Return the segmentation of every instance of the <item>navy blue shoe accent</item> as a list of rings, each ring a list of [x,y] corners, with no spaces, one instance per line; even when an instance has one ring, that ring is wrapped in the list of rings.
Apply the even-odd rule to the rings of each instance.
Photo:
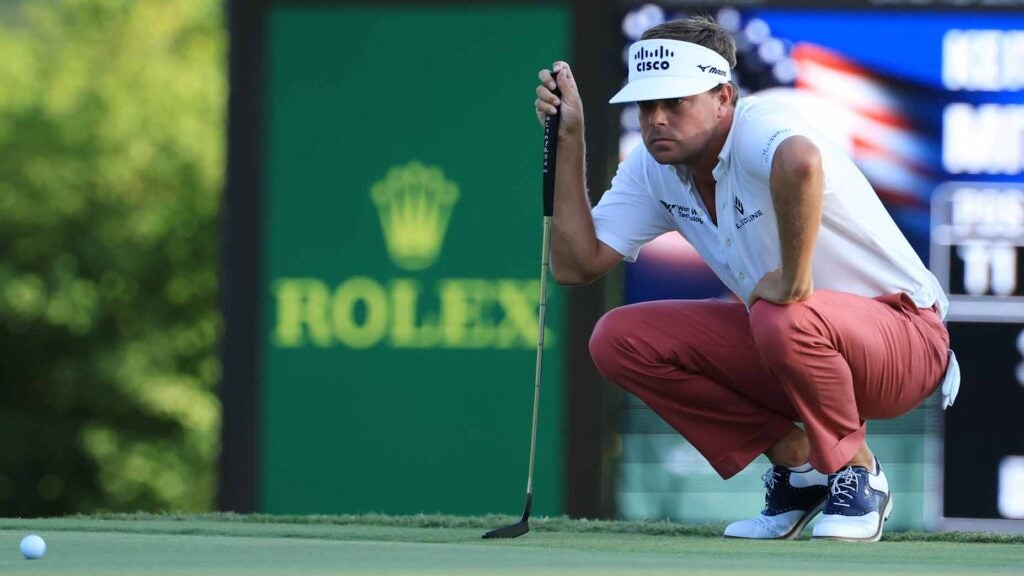
[[[808,511],[820,506],[826,499],[828,492],[828,486],[819,484],[801,485],[793,486],[794,475],[803,476],[813,471],[802,473],[795,473],[785,466],[775,465],[761,476],[766,488],[764,515],[771,516],[795,510]]]
[[[827,501],[824,512],[828,515],[863,516],[872,512],[881,513],[889,497],[887,483],[884,491],[873,488],[869,478],[869,472],[866,468],[858,466],[850,466],[835,474],[829,474],[829,480],[830,496]]]

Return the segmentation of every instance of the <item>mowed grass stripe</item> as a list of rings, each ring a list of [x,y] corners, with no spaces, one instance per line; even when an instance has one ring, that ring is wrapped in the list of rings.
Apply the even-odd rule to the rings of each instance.
[[[750,542],[665,536],[564,533],[532,534],[516,540],[498,543],[482,542],[472,530],[380,527],[360,533],[358,526],[318,527],[329,539],[315,538],[310,531],[297,538],[268,534],[276,526],[263,526],[248,535],[224,536],[63,531],[40,531],[49,542],[48,554],[39,562],[17,559],[17,542],[24,531],[0,530],[0,573],[25,574],[379,574],[675,574],[863,574],[866,570],[873,574],[1016,574],[1024,570],[1021,547],[992,544],[944,543],[882,543],[870,546],[827,542]],[[411,531],[435,532],[435,536],[415,535],[419,540],[446,538],[451,542],[405,542]],[[359,540],[337,539],[354,533]],[[387,541],[366,541],[373,536]]]
[[[532,574],[797,574],[1024,574],[1024,544],[996,543],[893,541],[864,545],[829,542],[749,542],[699,536],[592,531],[536,531],[511,541],[483,541],[478,527],[436,527],[320,522],[271,522],[272,517],[260,517],[260,521],[241,521],[236,517],[136,516],[78,517],[47,519],[0,519],[0,573],[35,574],[292,574]],[[49,551],[42,561],[24,561],[17,553],[17,542],[28,532],[40,533],[49,543]]]
[[[86,516],[72,516],[45,520],[70,529],[91,530],[104,530],[114,526],[117,531],[152,530],[154,520],[171,533],[188,533],[196,522],[205,522],[203,533],[232,533],[225,527],[223,532],[213,526],[236,524],[309,525],[336,526],[350,525],[413,528],[461,528],[478,530],[482,532],[518,521],[518,517],[493,515],[471,517],[433,514],[425,514],[401,516],[378,514],[344,515],[277,515],[220,513],[198,514],[152,514],[148,513],[122,514],[109,513]],[[536,532],[565,532],[664,535],[720,538],[725,524],[692,525],[665,521],[626,521],[571,519],[564,517],[543,517],[530,519],[531,531]],[[981,532],[886,532],[883,540],[897,542],[956,542],[1024,544],[1024,534],[1000,534]],[[7,525],[0,518],[0,528]],[[112,522],[106,526],[96,521]]]

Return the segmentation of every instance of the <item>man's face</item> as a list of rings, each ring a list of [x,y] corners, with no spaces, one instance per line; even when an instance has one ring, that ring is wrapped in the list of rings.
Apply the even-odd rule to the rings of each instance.
[[[692,164],[708,148],[712,140],[720,118],[720,109],[723,102],[719,90],[713,90],[699,94],[680,98],[638,102],[640,126],[644,142],[651,155],[661,164]]]

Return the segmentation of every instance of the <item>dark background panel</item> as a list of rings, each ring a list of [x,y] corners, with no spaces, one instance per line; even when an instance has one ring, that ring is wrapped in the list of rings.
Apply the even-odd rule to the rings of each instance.
[[[1000,460],[1006,455],[1024,455],[1024,387],[1019,380],[1020,368],[1024,360],[1020,346],[1024,323],[974,323],[950,322],[951,347],[956,350],[963,376],[960,392],[954,407],[945,412],[944,457],[945,467],[944,516],[960,518],[1000,518],[997,503],[998,476]]]

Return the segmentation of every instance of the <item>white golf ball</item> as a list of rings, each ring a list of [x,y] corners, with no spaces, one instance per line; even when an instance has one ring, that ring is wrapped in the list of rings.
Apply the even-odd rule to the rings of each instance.
[[[26,559],[39,559],[45,554],[46,548],[46,543],[40,536],[33,534],[23,538],[20,544],[20,551]]]

